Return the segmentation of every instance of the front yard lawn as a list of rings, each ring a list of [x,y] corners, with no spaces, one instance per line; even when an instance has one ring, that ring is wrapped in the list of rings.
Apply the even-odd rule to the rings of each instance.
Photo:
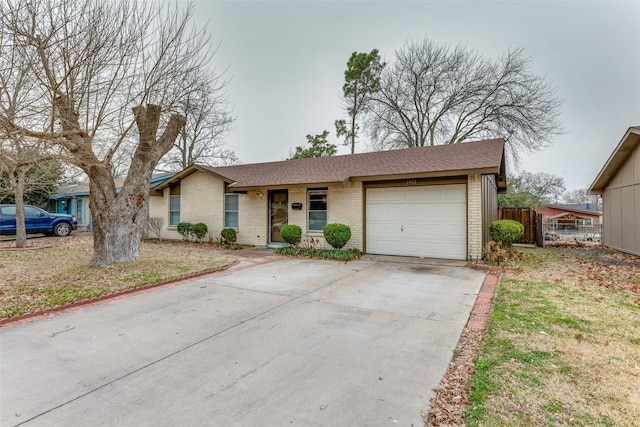
[[[134,263],[115,264],[107,267],[87,267],[93,252],[91,236],[73,236],[65,238],[46,238],[29,240],[29,246],[49,246],[43,248],[24,251],[10,251],[1,249],[13,246],[13,242],[0,242],[0,319],[7,318],[127,290],[226,268],[236,262],[234,258],[221,255],[213,251],[212,246],[206,244],[161,242],[143,242],[141,246],[141,260]]]
[[[542,249],[519,249],[516,259],[510,262],[502,278],[494,308],[475,366],[475,376],[471,378],[469,402],[466,412],[466,425],[496,426],[581,425],[627,426],[636,425],[640,419],[640,257],[615,252],[600,246],[579,245]]]

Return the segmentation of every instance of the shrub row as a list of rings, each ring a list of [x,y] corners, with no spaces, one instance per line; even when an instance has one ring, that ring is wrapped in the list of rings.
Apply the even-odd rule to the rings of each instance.
[[[351,231],[349,226],[342,224],[335,223],[333,224],[327,224],[323,229],[323,234],[327,242],[335,249],[341,249],[347,244],[351,237]],[[296,246],[300,244],[302,236],[302,228],[296,225],[286,225],[281,228],[280,232],[283,239],[290,245]]]
[[[283,247],[275,249],[275,253],[281,255],[313,258],[330,259],[344,261],[348,261],[359,258],[362,254],[360,250],[356,249],[311,249],[291,246],[289,247]]]
[[[178,233],[182,236],[184,241],[190,241],[194,239],[200,241],[207,235],[208,231],[207,225],[203,223],[199,223],[193,224],[190,222],[180,222],[177,226]]]
[[[176,228],[178,233],[182,236],[183,240],[188,241],[194,240],[201,241],[208,233],[208,228],[206,224],[202,223],[193,224],[187,221],[179,223]],[[231,228],[226,228],[221,231],[221,237],[225,244],[230,245],[234,245],[237,241],[237,234],[235,229]]]

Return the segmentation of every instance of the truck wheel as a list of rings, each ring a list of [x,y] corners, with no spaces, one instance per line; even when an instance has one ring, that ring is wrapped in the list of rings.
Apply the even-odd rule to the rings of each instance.
[[[64,222],[57,224],[54,228],[54,235],[60,237],[64,237],[68,236],[71,232],[72,228],[71,225],[65,222]]]

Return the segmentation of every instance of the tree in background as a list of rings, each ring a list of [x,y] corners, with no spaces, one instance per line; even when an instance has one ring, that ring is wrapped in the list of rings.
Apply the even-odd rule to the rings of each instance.
[[[345,72],[345,82],[343,86],[343,98],[344,108],[349,117],[349,124],[345,119],[335,120],[336,134],[339,137],[345,137],[345,145],[351,146],[351,154],[355,154],[355,146],[359,128],[357,121],[359,116],[367,110],[370,97],[380,89],[380,75],[385,65],[381,60],[376,48],[369,53],[353,52],[347,63],[347,68]]]
[[[295,159],[334,156],[337,152],[337,146],[329,143],[327,140],[329,133],[326,129],[323,133],[315,136],[309,135],[306,136],[308,145],[307,147],[297,146],[294,152],[288,160]]]
[[[38,122],[30,117],[29,108],[39,96],[34,90],[37,86],[37,78],[29,69],[30,58],[25,58],[12,48],[20,39],[19,35],[12,32],[0,24],[0,107],[0,203],[16,203],[16,248],[26,248],[26,232],[24,212],[24,202],[37,204],[54,190],[62,175],[61,164],[52,160],[55,153],[47,149],[46,144],[14,130],[11,124],[20,121],[36,126]]]
[[[23,199],[26,204],[43,207],[65,179],[64,172],[62,166],[58,161],[52,160],[46,160],[26,165],[25,164],[24,183],[24,192]],[[0,174],[0,203],[7,204],[15,204],[15,195],[13,189],[17,182],[17,175],[15,171],[13,175],[4,170]],[[0,170],[5,168],[2,166],[8,158],[2,153],[3,160],[0,160]]]
[[[238,159],[234,152],[225,148],[224,138],[231,129],[232,124],[235,119],[227,112],[228,100],[224,90],[229,82],[219,80],[221,76],[216,76],[213,82],[192,82],[193,90],[179,101],[176,111],[182,112],[186,118],[186,122],[172,148],[160,161],[159,169],[166,171],[179,171],[197,163],[213,166],[238,164]]]
[[[588,188],[577,189],[568,191],[564,194],[563,199],[565,203],[570,204],[588,204],[599,210],[602,210],[602,199],[600,195],[592,195],[588,193]]]
[[[513,176],[507,180],[507,194],[499,195],[498,202],[498,207],[525,207],[536,208],[542,205],[555,203],[563,194],[565,187],[563,178],[546,173],[531,173],[524,171],[518,175]]]
[[[511,50],[496,60],[487,59],[472,50],[459,46],[452,48],[425,39],[423,42],[410,42],[396,52],[394,62],[385,68],[380,80],[380,89],[369,104],[371,108],[367,123],[373,140],[378,149],[384,149],[458,143],[475,139],[504,137],[514,160],[523,153],[539,150],[549,145],[553,136],[563,133],[559,120],[560,103],[551,85],[543,78],[531,72],[528,59],[524,57],[522,49]]]
[[[146,228],[150,178],[158,162],[172,147],[186,121],[183,114],[174,113],[168,117],[163,112],[173,112],[192,93],[192,82],[211,82],[210,89],[216,86],[210,67],[212,53],[207,33],[192,26],[194,4],[170,6],[155,2],[132,2],[125,0],[98,2],[91,0],[8,0],[0,3],[0,46],[1,52],[0,74],[8,77],[12,71],[6,68],[4,61],[8,54],[20,59],[14,62],[35,79],[18,103],[22,107],[20,116],[0,112],[0,130],[7,134],[46,142],[61,149],[59,158],[82,169],[88,175],[94,236],[94,253],[89,265],[98,266],[138,260],[141,236]],[[124,156],[130,156],[123,186],[116,192],[113,161]],[[6,103],[7,94],[0,90],[0,103]]]

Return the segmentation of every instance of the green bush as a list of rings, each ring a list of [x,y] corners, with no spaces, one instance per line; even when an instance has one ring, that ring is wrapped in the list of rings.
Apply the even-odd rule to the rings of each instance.
[[[299,247],[282,247],[275,250],[276,254],[287,256],[307,258],[317,258],[344,261],[349,261],[360,258],[362,254],[358,249],[345,249],[341,250],[335,249],[311,249]]]
[[[294,225],[286,225],[281,228],[280,232],[283,239],[288,243],[292,245],[297,245],[301,242],[302,234],[302,230],[300,226]]]
[[[490,228],[490,233],[493,241],[498,242],[509,248],[511,247],[512,243],[520,239],[524,232],[524,227],[520,222],[512,220],[499,220],[491,223]]]
[[[206,224],[202,223],[197,223],[192,226],[192,233],[198,241],[202,240],[207,234],[208,232],[208,228]]]
[[[231,244],[232,244],[236,243],[237,239],[237,234],[235,229],[231,228],[223,228],[221,232],[221,236],[223,237],[225,241]]]
[[[333,248],[340,249],[347,244],[351,237],[351,231],[349,226],[342,224],[333,223],[335,224],[327,224],[323,229],[323,234],[326,240]]]
[[[180,222],[177,226],[177,230],[179,234],[183,237],[183,240],[187,241],[191,239],[192,233],[193,231],[191,222],[186,221],[184,222]]]

